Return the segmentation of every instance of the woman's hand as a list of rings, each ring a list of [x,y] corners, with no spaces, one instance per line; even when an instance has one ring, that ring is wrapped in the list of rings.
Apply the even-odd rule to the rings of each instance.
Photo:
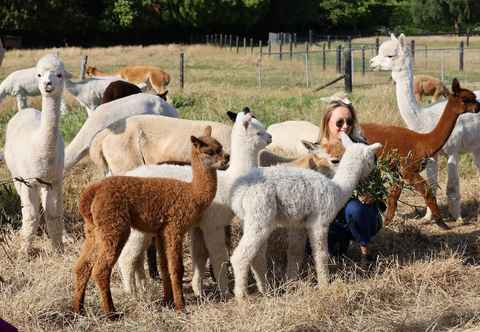
[[[359,201],[364,204],[373,204],[374,202],[374,198],[369,194],[365,194],[358,196]]]

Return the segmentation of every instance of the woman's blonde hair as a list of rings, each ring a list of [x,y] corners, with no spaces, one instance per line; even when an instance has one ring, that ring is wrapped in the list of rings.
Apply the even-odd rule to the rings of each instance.
[[[355,139],[360,140],[364,140],[359,129],[358,122],[355,109],[351,103],[344,102],[340,100],[333,100],[328,103],[325,110],[325,113],[322,120],[318,141],[321,142],[325,140],[330,140],[330,134],[328,128],[328,124],[331,118],[332,114],[335,109],[339,107],[343,107],[347,108],[350,112],[353,121],[352,130],[349,136]]]

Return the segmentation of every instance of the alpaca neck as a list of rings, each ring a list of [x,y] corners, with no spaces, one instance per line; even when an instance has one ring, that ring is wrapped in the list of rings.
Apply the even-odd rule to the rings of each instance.
[[[404,63],[401,69],[392,71],[392,77],[395,82],[396,96],[400,113],[404,121],[407,125],[409,129],[417,131],[423,131],[423,123],[422,114],[415,99],[413,91],[413,72],[410,52],[405,49],[404,58]]]
[[[462,105],[457,99],[453,97],[449,97],[448,101],[439,121],[434,129],[430,133],[421,135],[419,142],[423,142],[425,149],[423,157],[429,157],[434,155],[441,149],[448,139],[456,124],[456,122],[460,114],[459,114],[458,110],[461,109]]]
[[[210,205],[214,198],[216,193],[217,187],[217,173],[216,169],[207,167],[202,163],[198,155],[198,152],[192,149],[192,183],[193,199],[196,205],[204,208]]]
[[[336,199],[338,210],[340,210],[346,204],[348,200],[351,196],[360,179],[362,172],[361,166],[359,163],[358,157],[355,158],[352,154],[345,153],[341,160],[337,170],[332,180],[338,187],[340,195]]]
[[[247,140],[242,137],[237,137],[234,135],[232,135],[231,148],[231,154],[230,159],[229,166],[225,173],[227,177],[232,179],[240,176],[245,175],[253,168],[258,167],[258,156],[259,150],[250,145]]]
[[[47,151],[51,151],[52,153],[56,153],[56,147],[58,138],[61,134],[59,128],[60,113],[61,95],[56,96],[42,96],[42,107],[40,128],[38,137],[38,141],[42,147],[44,147]]]

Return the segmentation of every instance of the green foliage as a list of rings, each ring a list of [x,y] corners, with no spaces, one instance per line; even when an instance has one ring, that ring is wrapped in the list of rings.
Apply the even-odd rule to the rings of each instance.
[[[20,199],[11,183],[0,183],[0,229],[5,229],[5,226],[8,225],[14,229],[20,228],[21,224],[21,203]]]
[[[71,141],[78,132],[85,121],[87,117],[86,112],[82,109],[80,107],[76,107],[76,108],[61,116],[60,126],[64,139],[66,143]]]

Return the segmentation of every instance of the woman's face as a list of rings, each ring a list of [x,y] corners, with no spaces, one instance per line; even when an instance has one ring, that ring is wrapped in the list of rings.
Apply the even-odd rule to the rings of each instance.
[[[353,119],[350,110],[346,107],[340,106],[333,110],[332,114],[328,123],[328,127],[330,139],[338,139],[340,132],[344,132],[348,135],[350,135],[352,131],[353,127]]]

